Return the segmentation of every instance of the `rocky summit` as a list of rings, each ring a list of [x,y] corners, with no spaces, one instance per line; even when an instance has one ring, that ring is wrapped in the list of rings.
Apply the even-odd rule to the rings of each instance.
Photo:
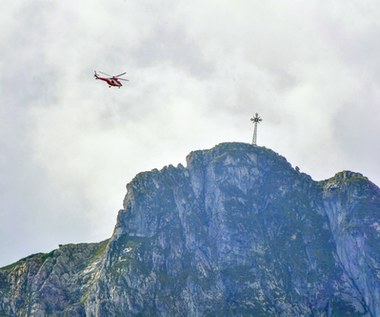
[[[269,149],[240,143],[223,143],[211,149],[192,152],[187,158],[187,166],[168,167],[138,174],[128,185],[123,209],[119,213],[114,233],[109,240],[91,244],[64,245],[47,254],[36,254],[0,269],[0,316],[266,316],[337,316],[380,316],[380,189],[359,173],[344,171],[327,180],[317,181],[293,167],[281,156]]]

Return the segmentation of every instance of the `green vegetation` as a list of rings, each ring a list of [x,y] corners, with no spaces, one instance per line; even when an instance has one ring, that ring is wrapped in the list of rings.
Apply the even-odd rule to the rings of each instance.
[[[318,182],[321,187],[324,187],[330,184],[334,184],[334,183],[341,186],[341,185],[346,184],[368,184],[369,182],[368,178],[359,173],[357,173],[349,171],[343,171],[336,174],[332,177],[328,179]]]
[[[47,259],[54,256],[54,251],[52,251],[48,253],[39,253],[31,255],[20,260],[16,262],[1,268],[0,269],[1,270],[7,271],[11,271],[17,267],[25,264],[32,261],[38,264],[42,264]]]
[[[104,255],[105,251],[106,251],[110,241],[110,239],[107,239],[99,243],[99,247],[96,252],[94,258],[98,258]]]

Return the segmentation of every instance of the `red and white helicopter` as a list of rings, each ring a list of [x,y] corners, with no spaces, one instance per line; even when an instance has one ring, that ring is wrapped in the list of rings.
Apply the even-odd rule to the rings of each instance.
[[[99,73],[111,77],[100,77],[95,70],[94,75],[95,79],[99,79],[105,81],[109,86],[110,87],[112,86],[120,88],[122,85],[120,81],[129,81],[128,79],[120,78],[120,76],[122,76],[126,74],[126,72],[122,73],[118,75],[113,76],[103,72],[99,71]]]

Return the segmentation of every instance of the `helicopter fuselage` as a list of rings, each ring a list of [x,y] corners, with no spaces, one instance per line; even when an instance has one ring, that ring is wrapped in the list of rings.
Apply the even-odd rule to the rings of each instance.
[[[111,78],[107,78],[96,76],[96,78],[104,81],[108,83],[109,86],[121,87],[122,86],[121,81],[120,83],[117,79]]]

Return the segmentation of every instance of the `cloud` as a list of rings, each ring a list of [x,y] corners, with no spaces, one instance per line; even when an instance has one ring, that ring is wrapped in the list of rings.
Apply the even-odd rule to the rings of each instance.
[[[1,266],[34,252],[52,250],[59,243],[90,241],[99,241],[111,235],[125,192],[125,186],[138,172],[181,162],[191,150],[207,148],[224,141],[250,142],[252,135],[251,116],[258,111],[264,120],[259,129],[258,143],[275,150],[316,179],[326,178],[343,169],[349,169],[363,173],[376,183],[380,185],[378,126],[379,116],[378,5],[374,0],[338,2],[298,1],[161,1],[153,3],[148,1],[94,0],[55,2],[18,0],[0,4],[1,73],[0,78],[0,145],[4,154],[0,159],[1,186],[0,235]],[[112,73],[126,72],[130,81],[121,89],[110,89],[102,82],[93,80],[94,69]]]

